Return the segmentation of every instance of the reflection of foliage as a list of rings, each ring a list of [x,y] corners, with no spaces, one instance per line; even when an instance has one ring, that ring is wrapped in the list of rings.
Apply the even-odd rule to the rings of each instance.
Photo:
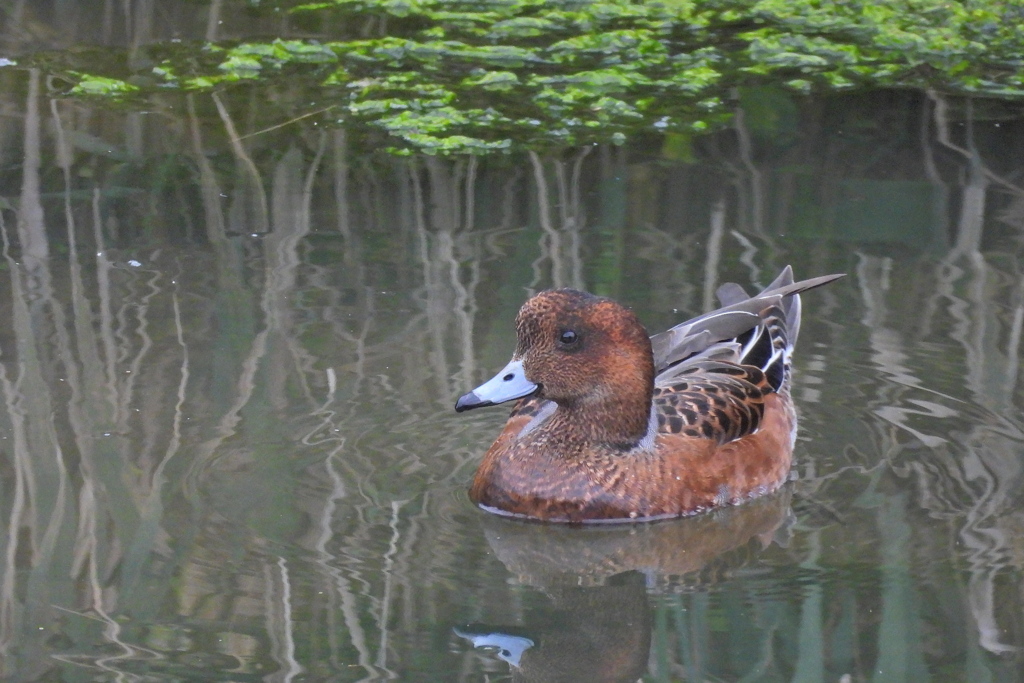
[[[114,96],[124,95],[138,91],[137,87],[122,80],[93,75],[83,75],[81,79],[72,92],[79,95]]]
[[[532,148],[622,140],[626,134],[645,130],[689,134],[723,121],[722,97],[729,87],[780,81],[798,92],[865,86],[927,87],[1004,96],[1024,96],[1024,38],[1017,29],[1024,17],[1024,0],[995,2],[928,0],[894,3],[714,0],[652,3],[511,0],[455,3],[449,0],[332,0],[291,6],[289,10],[307,31],[336,38],[329,42],[289,40],[221,46],[164,45],[152,50],[158,65],[153,71],[161,87],[202,90],[244,81],[269,86],[301,76],[322,87],[318,104],[328,101],[328,121],[358,121],[386,131],[410,148],[430,152],[485,152],[521,144]],[[77,93],[117,96],[125,91],[108,78],[74,76]]]

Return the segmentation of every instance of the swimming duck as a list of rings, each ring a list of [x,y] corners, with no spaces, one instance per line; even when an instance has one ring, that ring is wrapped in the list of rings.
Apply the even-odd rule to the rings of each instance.
[[[797,418],[790,394],[791,354],[799,331],[801,311],[800,293],[843,277],[833,274],[795,283],[789,266],[765,290],[751,297],[739,285],[727,282],[716,291],[722,307],[650,337],[633,312],[612,300],[572,289],[545,290],[526,301],[516,317],[517,345],[511,361],[491,379],[457,400],[456,412],[517,400],[504,429],[484,456],[470,488],[470,500],[487,510],[510,516],[557,522],[583,522],[649,520],[690,515],[723,505],[736,504],[777,490],[789,477]]]

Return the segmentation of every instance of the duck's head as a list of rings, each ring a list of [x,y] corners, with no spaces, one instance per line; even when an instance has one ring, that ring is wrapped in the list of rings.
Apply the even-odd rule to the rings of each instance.
[[[563,406],[582,407],[637,398],[649,405],[653,384],[654,368],[649,337],[633,312],[612,300],[571,289],[560,289],[538,293],[523,305],[516,318],[517,345],[511,361],[489,381],[460,398],[456,405],[457,411],[497,404],[535,394]]]

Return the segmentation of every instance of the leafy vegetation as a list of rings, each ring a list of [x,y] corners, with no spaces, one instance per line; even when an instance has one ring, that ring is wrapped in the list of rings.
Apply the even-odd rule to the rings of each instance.
[[[622,141],[642,131],[689,136],[727,121],[735,88],[775,83],[798,93],[870,87],[910,87],[1017,98],[1024,94],[1024,0],[907,0],[886,3],[830,0],[665,0],[658,2],[543,0],[376,0],[328,0],[273,6],[286,11],[311,35],[332,36],[332,40],[287,39],[226,45],[159,45],[150,49],[156,66],[120,81],[107,74],[66,73],[75,94],[122,97],[154,90],[201,91],[250,84],[273,89],[305,77],[317,85],[316,105],[326,123],[359,123],[388,133],[392,151],[487,153],[522,146],[533,148]]]

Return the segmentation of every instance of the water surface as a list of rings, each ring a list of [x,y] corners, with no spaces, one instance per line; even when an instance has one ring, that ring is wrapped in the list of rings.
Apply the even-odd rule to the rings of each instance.
[[[681,155],[656,143],[454,161],[354,156],[345,133],[301,123],[255,136],[206,97],[176,100],[161,112],[119,112],[48,98],[40,74],[7,70],[0,123],[0,304],[6,324],[0,332],[0,669],[5,680],[656,681],[1010,681],[1022,679],[1022,391],[1018,378],[1024,299],[1021,232],[1024,227],[1023,127],[1020,106],[894,92],[805,100],[774,128],[752,128],[744,118]],[[763,287],[788,263],[800,278],[845,271],[848,278],[806,295],[794,393],[802,417],[793,483],[780,495],[699,518],[619,529],[555,528],[492,518],[469,504],[465,491],[476,464],[505,419],[505,407],[455,415],[453,401],[506,363],[514,344],[512,319],[526,296],[542,288],[573,285],[632,305],[652,332],[706,310],[722,281]]]

